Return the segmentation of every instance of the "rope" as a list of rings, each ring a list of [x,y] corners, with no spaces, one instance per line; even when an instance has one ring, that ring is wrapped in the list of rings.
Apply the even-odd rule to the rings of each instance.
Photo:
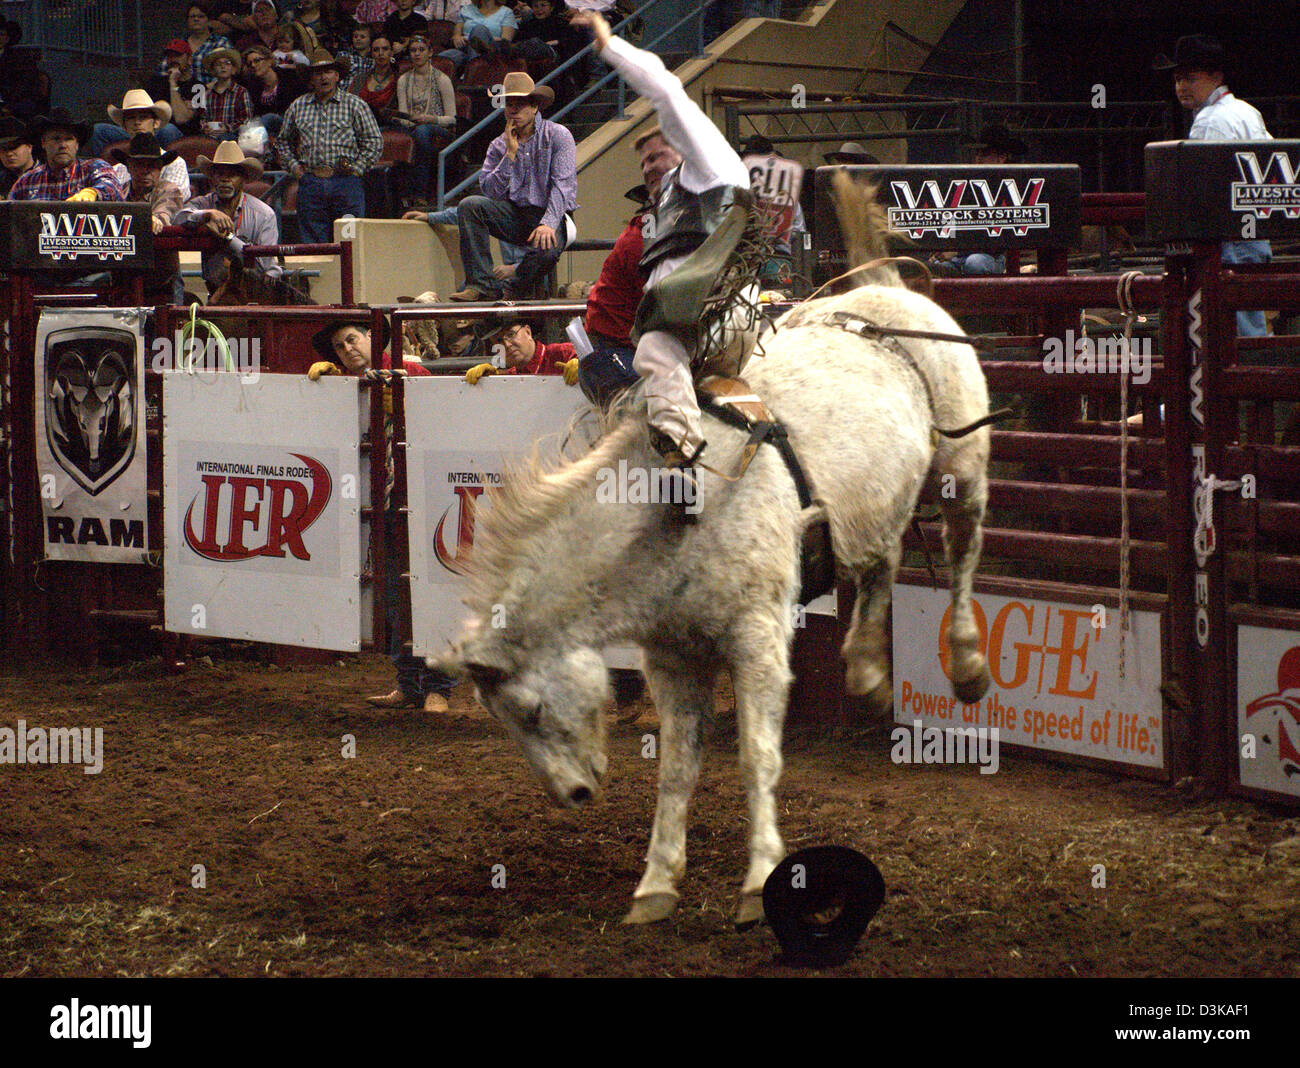
[[[824,283],[811,293],[803,302],[812,301],[824,290],[838,282],[858,273],[886,266],[894,266],[907,265],[919,267],[925,279],[925,295],[933,299],[933,276],[928,264],[913,257],[903,256],[881,257],[850,269],[836,276]]]
[[[1132,286],[1134,279],[1142,276],[1140,271],[1129,271],[1119,278],[1116,289],[1117,303],[1124,320],[1124,347],[1125,366],[1121,369],[1120,390],[1120,455],[1121,523],[1119,573],[1120,595],[1119,614],[1120,618],[1119,675],[1121,687],[1126,683],[1126,640],[1130,627],[1129,600],[1130,570],[1130,525],[1128,492],[1128,448],[1129,444],[1128,401],[1129,372],[1131,365],[1131,337],[1137,313],[1132,301]]]
[[[182,344],[182,351],[188,350],[188,362],[184,367],[187,373],[194,374],[195,355],[192,349],[185,344],[190,338],[196,338],[199,326],[204,328],[211,340],[215,341],[227,371],[232,373],[236,370],[227,339],[219,328],[209,320],[196,318],[199,305],[196,301],[190,307],[190,320],[181,327],[180,340]]]

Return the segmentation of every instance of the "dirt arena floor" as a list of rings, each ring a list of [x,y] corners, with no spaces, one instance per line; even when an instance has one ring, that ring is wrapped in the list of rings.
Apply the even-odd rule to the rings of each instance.
[[[194,661],[186,674],[168,677],[157,660],[91,669],[60,667],[0,676],[0,726],[103,726],[105,763],[99,776],[71,767],[0,765],[0,976],[367,975],[418,976],[787,975],[768,927],[736,933],[729,922],[745,864],[743,805],[729,697],[723,690],[690,826],[688,870],[676,919],[649,929],[619,925],[640,872],[653,812],[656,764],[641,757],[642,737],[658,727],[650,707],[635,726],[611,727],[608,797],[600,806],[572,813],[550,807],[520,756],[462,687],[448,716],[369,710],[361,698],[392,685],[388,662],[370,655],[327,667],[282,669],[240,660]],[[888,898],[850,962],[835,974],[870,976],[1300,976],[1300,817],[1240,802],[1195,800],[1173,789],[1007,756],[993,777],[965,768],[899,767],[889,761],[886,723],[837,735],[792,728],[778,803],[788,848],[840,842],[872,856],[886,877]],[[193,865],[205,866],[206,889],[192,888]],[[1095,864],[1106,865],[1106,888],[1092,887]],[[497,864],[505,866],[505,888],[489,885]],[[347,734],[355,736],[356,758],[341,756]]]

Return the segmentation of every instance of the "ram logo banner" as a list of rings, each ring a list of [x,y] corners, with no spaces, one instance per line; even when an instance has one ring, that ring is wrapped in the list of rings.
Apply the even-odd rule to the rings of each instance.
[[[995,191],[990,181],[982,179],[952,179],[944,190],[936,179],[923,181],[891,180],[893,202],[887,209],[889,226],[917,240],[930,231],[945,240],[973,232],[998,238],[1008,227],[1016,236],[1023,237],[1032,229],[1050,229],[1050,204],[1040,201],[1046,179],[1030,178],[1022,184],[1013,178],[1003,178]]]
[[[41,229],[38,239],[38,253],[59,259],[75,260],[81,257],[93,257],[101,261],[109,259],[120,261],[124,256],[133,257],[136,252],[136,238],[131,232],[133,219],[129,214],[88,214],[64,212],[41,212],[40,217]]]
[[[1265,164],[1261,166],[1258,153],[1251,151],[1239,151],[1234,154],[1241,180],[1231,183],[1231,202],[1233,211],[1251,214],[1260,219],[1269,219],[1275,210],[1282,210],[1288,219],[1300,219],[1300,182],[1297,178],[1297,169],[1287,152],[1272,152]]]
[[[1238,628],[1237,709],[1239,776],[1241,785],[1300,797],[1300,632],[1243,625]]]
[[[147,499],[143,388],[143,339],[140,325],[145,313],[133,308],[42,311],[37,330],[37,380],[42,386],[37,402],[37,457],[47,559],[137,563],[147,551]]]
[[[1161,695],[1161,620],[1158,612],[1131,611],[1131,628],[1125,639],[1121,677],[1119,618],[1117,608],[978,593],[973,596],[973,612],[993,684],[978,703],[963,704],[952,694],[947,638],[952,601],[948,591],[897,583],[893,597],[893,651],[895,722],[910,727],[918,718],[926,728],[997,728],[999,742],[1147,767],[1163,767],[1165,742]]]

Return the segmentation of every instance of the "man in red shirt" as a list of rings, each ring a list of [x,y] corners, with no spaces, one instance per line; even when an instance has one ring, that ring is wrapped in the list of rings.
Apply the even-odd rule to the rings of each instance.
[[[500,361],[501,367],[493,363],[480,363],[467,372],[465,380],[470,384],[476,384],[484,375],[501,374],[524,374],[563,375],[567,385],[575,385],[578,379],[578,359],[573,345],[568,343],[545,344],[535,339],[528,323],[513,316],[503,316],[496,319],[483,336],[485,340],[492,341],[494,358]]]

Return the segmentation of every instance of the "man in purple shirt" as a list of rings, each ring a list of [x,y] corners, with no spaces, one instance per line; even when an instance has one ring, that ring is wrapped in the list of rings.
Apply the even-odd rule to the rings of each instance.
[[[504,87],[506,130],[490,144],[479,179],[484,195],[468,197],[459,204],[458,219],[461,258],[466,274],[466,285],[448,298],[454,301],[473,301],[530,298],[569,240],[572,224],[566,214],[576,209],[576,148],[573,136],[565,127],[542,118],[538,109],[554,102],[554,92],[547,86],[536,86],[529,75],[515,71],[506,75]],[[503,282],[493,276],[489,241],[491,236],[530,248],[511,280]]]
[[[38,117],[33,124],[33,133],[43,149],[46,162],[27,171],[14,185],[8,197],[13,200],[123,201],[124,195],[110,163],[99,159],[80,160],[76,158],[79,146],[89,138],[90,130],[87,124],[77,122],[65,108],[55,108],[49,117]]]

